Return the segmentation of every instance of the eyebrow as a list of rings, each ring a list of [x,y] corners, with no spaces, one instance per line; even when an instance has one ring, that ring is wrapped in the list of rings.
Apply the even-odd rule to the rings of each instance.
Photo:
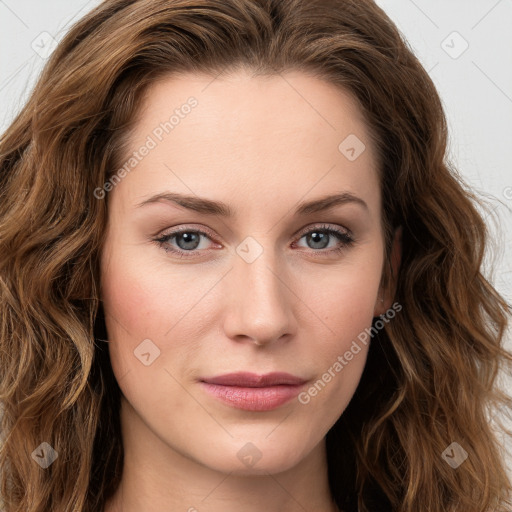
[[[137,204],[136,207],[142,207],[153,203],[168,202],[176,204],[182,207],[202,214],[230,218],[235,217],[235,211],[228,205],[220,201],[215,201],[191,195],[187,195],[171,192],[165,192],[153,196]],[[367,203],[362,199],[349,192],[343,192],[300,203],[295,210],[294,215],[302,216],[330,209],[338,205],[353,204],[357,204],[363,207],[364,209],[369,210]]]

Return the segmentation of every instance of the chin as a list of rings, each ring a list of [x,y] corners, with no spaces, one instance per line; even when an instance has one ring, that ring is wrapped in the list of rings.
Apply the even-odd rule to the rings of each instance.
[[[203,456],[202,463],[220,472],[243,476],[252,476],[281,473],[290,469],[300,463],[301,459],[307,455],[304,451],[304,446],[298,441],[287,446],[282,443],[272,443],[264,437],[269,435],[267,432],[258,439],[260,440],[234,442],[230,447],[219,446],[220,450],[213,453],[209,453],[207,459]]]

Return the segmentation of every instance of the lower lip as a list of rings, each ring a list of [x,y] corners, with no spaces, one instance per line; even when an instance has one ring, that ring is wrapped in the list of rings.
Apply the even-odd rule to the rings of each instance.
[[[290,401],[298,395],[303,385],[283,385],[255,388],[219,385],[202,382],[201,383],[206,392],[221,400],[225,403],[236,408],[249,411],[267,411],[275,409]]]

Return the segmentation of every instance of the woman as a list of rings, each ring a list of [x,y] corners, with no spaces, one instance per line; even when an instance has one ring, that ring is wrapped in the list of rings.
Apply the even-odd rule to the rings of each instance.
[[[386,14],[370,0],[151,0],[107,0],[74,26],[52,55],[29,101],[0,141],[1,308],[2,494],[5,511],[261,511],[503,511],[509,508],[511,485],[488,412],[511,398],[495,384],[498,370],[512,363],[512,355],[502,347],[511,308],[480,272],[488,234],[476,204],[445,157],[447,132],[444,113],[433,83]]]

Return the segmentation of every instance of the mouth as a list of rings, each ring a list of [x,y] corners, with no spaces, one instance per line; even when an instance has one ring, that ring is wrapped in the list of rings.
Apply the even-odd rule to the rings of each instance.
[[[200,383],[206,393],[232,407],[243,410],[252,411],[267,411],[275,409],[285,404],[297,396],[307,381],[299,377],[286,373],[278,372],[261,375],[244,372],[239,372],[201,379]]]

